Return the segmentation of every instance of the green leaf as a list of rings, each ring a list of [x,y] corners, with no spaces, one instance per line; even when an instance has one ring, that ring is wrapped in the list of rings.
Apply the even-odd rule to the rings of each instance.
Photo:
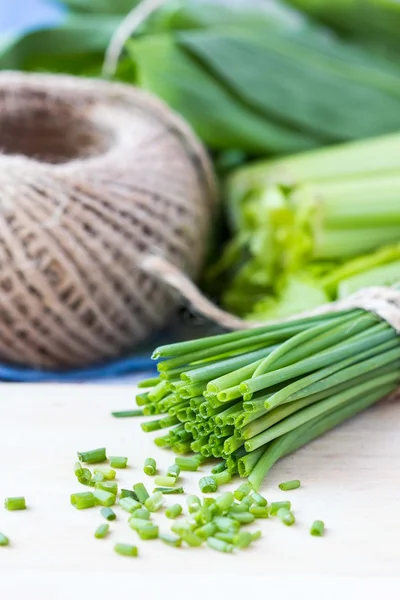
[[[105,50],[114,31],[120,21],[120,17],[96,16],[85,17],[81,16],[74,18],[70,18],[61,26],[54,28],[39,29],[10,40],[4,44],[0,52],[0,69],[61,72],[66,73],[81,74],[85,73],[96,74],[100,73]]]
[[[85,13],[104,13],[126,15],[134,6],[138,4],[140,0],[60,0],[69,10]]]
[[[307,275],[301,274],[289,276],[283,285],[281,284],[280,289],[275,297],[271,296],[267,296],[255,305],[253,311],[248,317],[249,320],[264,321],[283,318],[317,307],[329,301],[329,297],[324,292],[321,288],[320,284]]]
[[[139,85],[161,97],[174,109],[184,116],[208,145],[216,149],[236,148],[255,154],[271,152],[287,153],[295,148],[300,149],[315,146],[314,140],[286,129],[253,112],[225,88],[193,59],[177,46],[173,38],[167,35],[141,37],[128,42],[127,49],[137,68],[137,81]]]
[[[186,49],[230,91],[236,95],[254,111],[284,126],[300,130],[323,141],[335,141],[367,137],[397,130],[400,126],[400,71],[395,65],[387,64],[379,58],[376,62],[373,55],[363,54],[342,43],[333,42],[331,51],[326,40],[315,37],[312,46],[308,40],[312,32],[283,30],[279,28],[268,29],[268,34],[256,28],[240,26],[177,33],[180,44]],[[336,53],[335,45],[342,49]]]

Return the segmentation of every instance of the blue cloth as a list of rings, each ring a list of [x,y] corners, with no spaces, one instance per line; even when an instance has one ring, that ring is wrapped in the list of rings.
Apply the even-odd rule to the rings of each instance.
[[[115,379],[136,372],[154,371],[156,365],[150,358],[149,353],[145,353],[139,356],[130,356],[119,360],[111,361],[105,364],[96,365],[91,368],[73,370],[68,372],[52,372],[20,367],[15,367],[0,363],[0,380],[7,381],[34,382],[43,382],[58,381],[65,382]],[[51,0],[0,0],[0,35],[14,35],[43,26],[55,25],[63,19],[64,9],[58,2]]]
[[[65,10],[56,0],[0,0],[0,34],[17,34],[30,29],[48,25],[54,25],[61,21]]]

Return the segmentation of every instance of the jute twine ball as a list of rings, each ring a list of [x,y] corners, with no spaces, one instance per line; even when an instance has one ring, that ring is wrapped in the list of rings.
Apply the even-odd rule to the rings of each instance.
[[[130,86],[63,76],[18,74],[2,72],[0,79],[0,360],[45,368],[83,366],[121,355],[166,323],[178,301],[169,288],[140,269],[140,257],[149,253],[163,256],[192,278],[197,277],[204,257],[207,236],[216,196],[212,169],[204,149],[185,123],[162,103],[151,96]]]

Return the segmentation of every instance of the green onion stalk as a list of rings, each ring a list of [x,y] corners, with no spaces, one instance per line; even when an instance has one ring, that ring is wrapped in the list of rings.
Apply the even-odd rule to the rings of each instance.
[[[398,280],[400,263],[400,133],[378,138],[305,152],[291,156],[259,162],[240,168],[228,178],[226,186],[227,209],[233,236],[221,258],[209,271],[209,279],[225,283],[220,299],[225,308],[250,320],[261,321],[277,319],[311,309],[324,303],[345,297],[358,290],[373,285],[391,285]]]
[[[152,355],[158,362],[159,377],[140,398],[159,424],[155,444],[189,456],[177,457],[176,462],[180,467],[195,471],[206,458],[217,458],[221,461],[202,482],[204,489],[215,490],[235,474],[246,477],[254,490],[258,490],[273,465],[280,459],[369,407],[396,389],[400,379],[400,341],[394,329],[375,314],[354,308],[169,345],[158,347]],[[173,408],[178,422],[168,419]],[[297,486],[298,481],[283,485]],[[143,430],[153,430],[144,423]]]

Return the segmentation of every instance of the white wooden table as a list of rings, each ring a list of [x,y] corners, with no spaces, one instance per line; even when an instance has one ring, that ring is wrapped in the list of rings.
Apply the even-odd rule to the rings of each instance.
[[[270,597],[272,589],[279,592],[279,599],[293,597],[292,590],[305,588],[308,597],[344,597],[353,597],[364,589],[395,598],[400,598],[398,577],[400,570],[400,404],[392,402],[382,403],[276,465],[262,490],[268,500],[291,499],[297,524],[289,529],[276,520],[257,521],[264,535],[252,548],[235,556],[219,554],[209,549],[172,549],[157,541],[141,541],[127,525],[127,514],[120,511],[107,539],[97,541],[92,535],[102,521],[98,508],[78,512],[70,505],[69,494],[83,489],[72,474],[77,451],[105,445],[109,453],[129,456],[129,469],[117,471],[121,488],[142,480],[151,488],[151,479],[142,473],[144,457],[155,456],[161,471],[173,462],[173,455],[154,446],[151,434],[143,434],[136,419],[114,419],[110,411],[134,407],[135,388],[130,386],[4,385],[0,389],[1,426],[0,445],[1,468],[0,497],[25,495],[29,509],[12,513],[0,508],[0,530],[10,538],[11,546],[0,549],[0,599],[17,598],[108,598],[129,592],[133,599],[141,589],[150,598],[213,598],[220,594],[241,598],[252,590],[256,596]],[[138,560],[121,557],[112,552],[116,541],[138,544],[140,552]],[[325,520],[327,532],[323,539],[311,537],[308,532],[311,522],[316,518]],[[200,473],[183,474],[182,483],[186,491],[197,493]],[[277,488],[278,482],[299,477],[303,487],[291,492],[282,492]],[[172,522],[162,517],[157,517],[162,529]],[[167,502],[182,501],[183,497],[169,496]]]

